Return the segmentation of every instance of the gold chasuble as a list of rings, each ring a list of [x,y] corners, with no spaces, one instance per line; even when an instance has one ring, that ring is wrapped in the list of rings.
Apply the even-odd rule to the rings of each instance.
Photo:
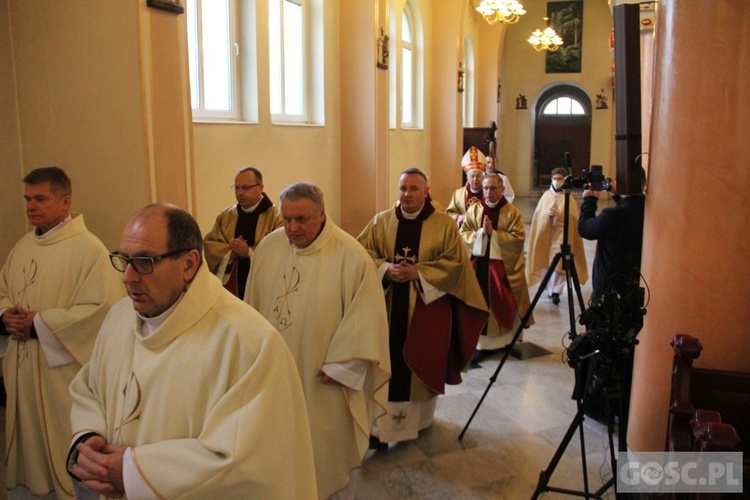
[[[483,198],[483,192],[481,189],[477,194],[470,191],[469,187],[466,185],[454,191],[450,202],[445,212],[456,220],[459,215],[463,215],[467,212],[468,208],[480,202]]]
[[[243,211],[238,204],[227,208],[217,216],[214,226],[204,237],[204,254],[209,270],[220,278],[228,290],[241,299],[243,298],[250,265],[250,258],[242,258],[233,260],[228,240],[241,236],[245,239],[250,247],[251,258],[254,249],[265,236],[284,224],[277,209],[264,192],[260,203],[252,213]]]
[[[461,372],[469,362],[475,351],[477,340],[488,316],[486,305],[455,223],[449,215],[435,211],[431,205],[425,205],[416,220],[408,220],[402,216],[400,206],[377,214],[358,237],[374,261],[380,276],[384,279],[388,265],[406,260],[416,265],[421,279],[432,288],[429,297],[422,294],[424,287],[420,280],[394,284],[385,278],[383,284],[389,310],[392,375],[389,393],[389,416],[378,421],[380,436],[383,441],[414,439],[419,429],[428,426],[432,416],[413,416],[413,405],[400,403],[427,401],[444,392],[445,384],[460,384]]]
[[[292,499],[317,498],[310,435],[302,390],[291,354],[277,331],[254,310],[222,288],[220,281],[203,264],[188,288],[162,325],[147,337],[141,335],[142,322],[128,297],[115,304],[100,330],[90,363],[83,367],[70,386],[74,401],[71,416],[73,433],[88,431],[102,435],[108,443],[129,445],[138,474],[158,498],[181,499]]]
[[[481,265],[487,265],[490,273],[482,278],[488,294],[492,314],[487,329],[480,340],[483,348],[503,347],[511,341],[515,326],[521,323],[517,321],[526,314],[530,305],[530,300],[525,275],[524,243],[525,237],[525,230],[520,210],[503,197],[494,208],[486,206],[486,200],[473,206],[467,211],[465,220],[460,230],[461,235],[471,252],[477,270],[481,270]],[[483,216],[488,216],[492,222],[493,228],[489,241],[482,228]],[[511,301],[504,300],[502,291],[508,289],[505,283],[509,284],[513,296]],[[535,322],[531,316],[527,324],[531,325]],[[502,269],[495,268],[501,263]],[[491,337],[485,340],[484,334]],[[509,306],[515,309],[508,310]]]
[[[564,192],[554,192],[552,187],[541,196],[533,215],[529,238],[528,263],[526,267],[526,271],[529,287],[540,281],[544,275],[544,271],[549,267],[556,254],[560,252],[563,241],[564,225]],[[574,259],[576,273],[581,284],[587,283],[588,278],[588,271],[583,241],[578,232],[579,207],[571,195],[569,202],[569,217],[568,240]],[[565,270],[561,259],[555,271],[564,274]],[[549,213],[553,205],[556,209],[556,217],[550,217]]]
[[[43,335],[20,342],[9,338],[3,359],[3,375],[7,393],[6,416],[6,486],[9,491],[22,485],[36,495],[56,494],[58,498],[74,497],[72,483],[66,471],[66,457],[72,434],[69,419],[71,403],[68,386],[78,371],[89,359],[98,330],[111,305],[125,294],[118,275],[109,263],[108,252],[99,239],[88,231],[82,214],[74,214],[71,220],[40,237],[31,232],[25,235],[11,251],[0,275],[0,310],[17,306],[39,313],[34,322],[41,320],[53,337],[60,352],[45,345]]]

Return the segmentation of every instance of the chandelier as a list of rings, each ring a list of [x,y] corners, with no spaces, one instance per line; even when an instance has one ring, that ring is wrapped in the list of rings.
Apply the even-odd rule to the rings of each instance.
[[[514,24],[519,20],[520,16],[526,13],[521,3],[516,0],[482,0],[476,9],[490,25],[498,23]]]
[[[527,41],[531,44],[536,51],[547,50],[553,52],[563,45],[563,41],[559,35],[555,31],[552,27],[548,26],[544,30],[536,29],[532,34]],[[549,19],[545,17],[544,20],[546,21]]]

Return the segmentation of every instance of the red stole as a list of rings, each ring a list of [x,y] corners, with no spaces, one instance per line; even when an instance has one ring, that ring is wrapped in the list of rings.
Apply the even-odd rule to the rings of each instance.
[[[426,305],[418,293],[411,322],[408,317],[411,283],[392,283],[388,302],[389,314],[391,366],[392,375],[389,387],[389,401],[409,401],[412,374],[431,390],[439,394],[444,393],[445,384],[461,384],[461,371],[469,362],[475,351],[479,335],[487,319],[487,313],[465,305],[460,299],[448,294]],[[435,209],[427,203],[416,220],[403,219],[400,208],[396,206],[396,215],[399,221],[394,252],[394,261],[405,259],[417,263],[423,222]]]
[[[515,299],[502,260],[489,258],[489,241],[486,255],[480,257],[476,256],[472,257],[472,261],[481,289],[490,309],[498,322],[506,329],[511,330],[515,319],[517,308]],[[495,207],[487,207],[486,200],[482,200],[483,211],[482,220],[486,215],[492,223],[493,229],[497,230],[499,215],[501,209],[508,201],[503,197]]]

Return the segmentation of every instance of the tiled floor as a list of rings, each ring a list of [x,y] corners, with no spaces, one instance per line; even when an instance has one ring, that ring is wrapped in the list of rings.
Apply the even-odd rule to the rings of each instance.
[[[540,472],[547,469],[577,411],[576,402],[570,398],[574,383],[573,369],[563,360],[564,346],[569,342],[567,333],[570,329],[566,297],[557,307],[543,293],[534,310],[535,325],[524,331],[524,342],[548,350],[550,354],[522,360],[509,356],[462,439],[458,439],[496,370],[503,354],[497,354],[481,363],[481,368],[468,370],[461,385],[450,387],[444,396],[439,397],[435,421],[432,427],[422,432],[416,441],[392,444],[388,451],[371,452],[360,470],[354,473],[358,499],[499,499],[532,498],[538,484]],[[609,450],[606,427],[588,418],[584,423],[586,458],[590,491],[595,491],[610,477]],[[583,491],[584,487],[579,433],[576,433],[548,480],[547,486]],[[521,198],[514,203],[523,211],[527,230],[537,199]],[[595,243],[585,242],[589,269],[593,262]],[[585,301],[590,296],[591,284],[587,283],[581,286]],[[569,496],[551,492],[545,494],[545,498],[561,498]],[[610,487],[604,496],[614,498],[614,490]],[[532,301],[538,289],[535,285],[530,290]]]
[[[370,452],[362,468],[353,474],[358,499],[499,499],[531,498],[538,484],[540,472],[547,469],[576,412],[576,403],[570,397],[573,386],[573,371],[563,359],[569,324],[566,298],[556,307],[544,294],[534,309],[535,325],[524,331],[524,343],[546,349],[550,354],[521,360],[510,355],[461,441],[458,437],[488,386],[502,356],[498,354],[483,361],[480,368],[468,370],[462,385],[449,387],[447,393],[439,398],[435,422],[414,441],[391,445],[388,451]],[[587,465],[590,491],[596,490],[611,476],[606,428],[594,421],[586,420],[584,426]],[[548,486],[583,490],[583,477],[579,435],[575,434],[549,479]],[[522,210],[527,227],[536,204],[535,198],[518,198],[515,203]],[[593,261],[594,243],[585,242],[589,269]],[[4,467],[0,467],[0,492],[4,492]],[[582,286],[584,298],[590,296],[590,282]],[[546,493],[545,498],[564,498],[560,493]],[[4,410],[0,414],[0,424],[4,429]],[[606,496],[615,498],[611,487]],[[537,287],[530,289],[532,301]],[[0,445],[4,437],[0,431]]]

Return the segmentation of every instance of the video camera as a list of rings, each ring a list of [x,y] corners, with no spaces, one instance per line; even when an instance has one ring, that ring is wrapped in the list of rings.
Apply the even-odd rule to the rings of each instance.
[[[605,178],[603,174],[603,167],[600,165],[592,165],[590,170],[584,169],[582,174],[578,179],[568,174],[563,183],[563,189],[581,188],[585,189],[589,189],[593,191],[611,191],[611,185],[609,179]]]
[[[600,165],[592,165],[590,170],[583,169],[582,175],[578,178],[568,175],[564,180],[562,188],[569,190],[573,188],[578,188],[589,189],[593,191],[610,191],[611,187],[609,179],[605,178],[603,174],[603,167]],[[564,157],[565,165],[569,172],[572,172],[572,156],[570,152],[565,152]]]

